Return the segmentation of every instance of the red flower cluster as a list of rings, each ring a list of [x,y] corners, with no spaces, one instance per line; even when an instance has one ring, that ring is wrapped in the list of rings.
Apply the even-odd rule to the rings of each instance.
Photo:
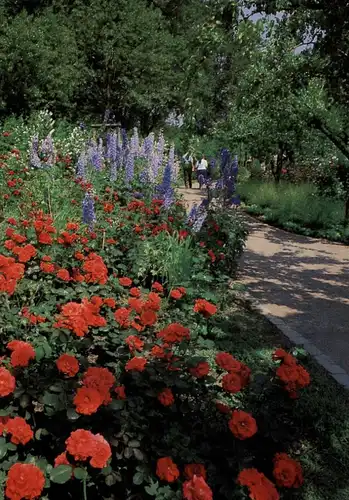
[[[68,377],[73,377],[78,373],[79,369],[79,363],[77,359],[73,356],[68,354],[62,354],[56,361],[56,365],[59,371]]]
[[[217,312],[217,307],[213,304],[204,299],[196,299],[193,311],[201,314],[206,318],[208,318],[213,315]]]
[[[22,417],[16,417],[12,419],[9,419],[5,425],[5,429],[4,429],[7,434],[11,435],[11,442],[17,445],[20,444],[26,445],[34,436],[32,429]]]
[[[35,359],[36,354],[34,349],[30,344],[23,341],[13,340],[7,344],[7,348],[12,351],[11,358],[11,365],[14,367],[27,367],[31,359]]]
[[[41,211],[40,211],[35,215],[35,219],[33,225],[35,230],[38,243],[47,245],[51,245],[53,243],[53,239],[51,235],[56,233],[56,230],[53,225],[53,219],[49,216],[45,214]]]
[[[158,332],[157,337],[161,339],[167,343],[178,343],[184,340],[189,340],[190,336],[190,332],[189,328],[187,328],[178,323],[172,323],[166,327],[162,330]]]
[[[66,448],[68,453],[77,461],[85,461],[90,458],[90,464],[92,467],[101,469],[105,467],[112,454],[109,443],[99,434],[94,434],[89,431],[81,429],[72,432],[68,439],[66,441]]]
[[[4,292],[8,294],[8,295],[12,295],[14,292],[18,281],[23,277],[25,269],[24,265],[21,263],[16,263],[13,258],[0,255],[0,292]]]
[[[264,474],[253,468],[242,470],[239,475],[237,481],[241,486],[246,486],[249,490],[251,500],[279,500],[279,494],[273,484]]]
[[[20,500],[22,499],[33,500],[39,497],[43,490],[45,483],[45,478],[43,472],[36,466],[32,464],[16,463],[9,469],[6,485],[5,495],[10,500]]]
[[[193,376],[197,378],[202,378],[208,375],[209,371],[210,371],[210,367],[208,363],[209,362],[203,361],[201,362],[200,362],[194,367],[190,368],[190,370],[189,370],[192,375]]]
[[[103,260],[100,256],[95,253],[90,253],[84,262],[82,268],[85,274],[85,283],[97,283],[103,285],[107,283],[108,277],[108,271],[106,266]]]
[[[211,489],[208,485],[203,477],[201,476],[194,475],[193,478],[187,481],[183,485],[183,496],[185,500],[213,500],[213,494]]]
[[[101,396],[103,404],[107,404],[111,402],[110,392],[112,387],[115,383],[115,378],[111,371],[106,368],[100,367],[89,367],[84,374],[82,379],[84,387],[94,389],[99,392]]]
[[[231,418],[229,422],[229,427],[234,436],[239,440],[243,440],[251,437],[256,434],[257,430],[257,426],[255,420],[250,414],[240,410],[234,410],[232,414]]]
[[[125,368],[126,371],[137,371],[141,372],[144,371],[147,361],[145,358],[141,357],[134,357],[126,363]]]
[[[285,384],[285,388],[291,398],[298,398],[298,391],[303,388],[310,384],[310,375],[302,366],[298,364],[296,358],[295,358],[282,349],[278,349],[273,353],[273,358],[277,360],[283,361],[276,371],[276,376]]]
[[[228,371],[228,374],[224,375],[222,379],[222,385],[224,390],[231,393],[237,393],[249,383],[251,371],[245,364],[235,359],[231,354],[225,352],[221,352],[216,355],[215,360],[218,366],[224,370]]]
[[[33,245],[29,244],[28,244],[23,247],[17,246],[13,247],[12,251],[17,257],[19,262],[23,263],[27,262],[37,254],[37,250],[36,249]]]
[[[74,332],[77,336],[82,337],[88,333],[89,327],[101,327],[106,325],[106,320],[99,314],[101,306],[103,305],[103,299],[94,296],[89,302],[87,298],[83,299],[81,304],[74,302],[70,302],[64,305],[61,310],[61,314],[58,316],[57,321],[53,326],[56,328],[65,328]]]
[[[282,487],[293,488],[299,488],[303,483],[303,475],[302,468],[299,462],[295,460],[290,457],[285,453],[277,453],[274,458],[274,467],[273,474],[277,485]]]

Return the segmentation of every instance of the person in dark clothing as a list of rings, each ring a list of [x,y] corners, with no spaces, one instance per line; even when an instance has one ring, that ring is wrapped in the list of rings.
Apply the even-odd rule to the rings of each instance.
[[[183,157],[183,172],[185,187],[188,188],[188,186],[191,190],[192,186],[192,182],[193,162],[194,160],[191,154],[192,153],[187,152]]]

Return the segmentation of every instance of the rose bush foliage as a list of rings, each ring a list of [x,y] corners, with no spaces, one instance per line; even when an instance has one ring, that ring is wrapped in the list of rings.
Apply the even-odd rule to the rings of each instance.
[[[2,227],[0,261],[0,325],[2,337],[0,376],[0,479],[5,497],[11,500],[42,498],[123,498],[128,499],[141,498],[202,500],[242,498],[273,500],[303,485],[302,465],[287,453],[293,430],[276,439],[273,433],[273,417],[269,412],[269,401],[282,401],[285,408],[310,382],[309,375],[293,356],[280,349],[275,352],[275,367],[260,387],[246,360],[239,359],[214,340],[222,336],[220,322],[224,316],[224,307],[213,290],[223,256],[225,251],[232,262],[241,251],[245,232],[232,251],[226,245],[232,238],[212,215],[200,232],[196,234],[185,222],[185,211],[180,200],[165,210],[162,199],[153,199],[143,185],[143,198],[136,196],[140,187],[136,182],[133,190],[119,182],[113,186],[102,172],[94,182],[75,182],[69,158],[55,164],[54,182],[59,182],[71,207],[69,214],[50,212],[53,200],[41,198],[37,184],[47,173],[29,171],[19,152],[5,154],[1,171],[4,180],[2,196],[6,218]],[[154,272],[152,267],[138,265],[146,243],[150,245],[162,234],[170,238],[171,247],[185,243],[191,264],[190,274],[179,283],[164,262]],[[76,208],[93,187],[97,221],[93,229],[81,223]],[[154,242],[161,263],[165,255]],[[5,212],[16,206],[13,217]]]

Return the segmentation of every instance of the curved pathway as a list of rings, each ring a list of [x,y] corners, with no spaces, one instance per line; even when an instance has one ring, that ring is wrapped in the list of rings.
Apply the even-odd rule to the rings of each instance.
[[[246,215],[249,232],[246,249],[241,260],[239,280],[245,284],[251,296],[258,301],[261,311],[284,330],[293,342],[301,344],[340,382],[349,387],[349,247],[294,234],[267,225]],[[193,203],[199,203],[205,194],[197,188],[192,189],[180,189],[189,209]]]
[[[284,324],[306,339],[312,349],[305,348],[318,359],[324,367],[333,373],[326,357],[343,369],[337,369],[338,382],[345,372],[349,373],[349,247],[338,244],[332,244],[323,241],[286,232],[267,225],[247,216],[246,217],[250,232],[245,253],[241,261],[240,279],[247,287],[252,297],[260,303],[262,311],[277,321],[281,319]],[[322,356],[316,348],[327,356]]]
[[[294,343],[303,345],[338,381],[349,387],[349,247],[287,232],[268,225],[246,215],[249,232],[246,249],[241,260],[239,280],[245,284],[251,296],[258,301],[260,310],[287,334]],[[194,186],[194,189],[180,189],[188,208],[201,201],[205,193]]]

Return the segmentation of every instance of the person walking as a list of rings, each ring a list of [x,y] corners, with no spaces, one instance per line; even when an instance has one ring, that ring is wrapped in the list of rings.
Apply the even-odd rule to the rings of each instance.
[[[198,164],[197,169],[197,176],[199,184],[199,188],[201,188],[203,183],[207,180],[208,168],[208,163],[204,154],[202,157]]]
[[[192,187],[192,182],[193,162],[194,160],[192,154],[188,151],[183,157],[183,173],[185,186],[187,189],[189,185],[190,190]]]

